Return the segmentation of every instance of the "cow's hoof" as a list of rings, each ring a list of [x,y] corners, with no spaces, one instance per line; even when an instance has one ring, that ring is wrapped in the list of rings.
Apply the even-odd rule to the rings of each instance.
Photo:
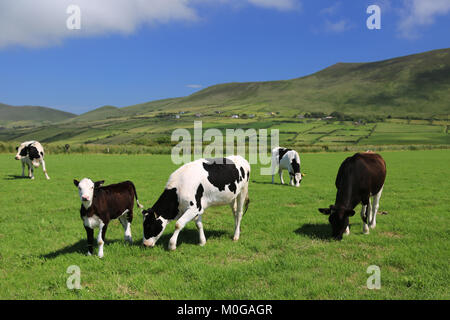
[[[168,245],[169,250],[174,251],[172,250],[176,250],[176,243],[170,242],[169,243],[169,247]]]
[[[235,242],[239,240],[239,237],[238,236],[234,236],[233,239],[234,243]]]
[[[363,229],[363,233],[365,234],[369,234],[369,229],[368,225],[364,224]]]
[[[369,226],[371,227],[369,228],[374,229],[376,226],[376,224],[374,224]]]
[[[200,242],[199,245],[200,246],[202,247],[205,246],[206,242],[207,241],[203,242]]]
[[[125,242],[129,242],[127,243],[132,244],[132,237],[126,237],[124,238]]]

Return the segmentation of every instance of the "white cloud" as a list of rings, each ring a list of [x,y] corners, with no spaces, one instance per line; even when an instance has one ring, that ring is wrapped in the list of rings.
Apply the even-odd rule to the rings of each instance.
[[[29,47],[41,47],[61,43],[65,38],[97,36],[112,33],[131,34],[141,25],[152,25],[177,21],[197,21],[199,18],[196,7],[207,4],[212,5],[220,4],[231,5],[238,3],[279,10],[289,10],[298,8],[300,4],[299,0],[172,0],[0,0],[0,48],[13,45]],[[70,15],[66,13],[67,7],[72,4],[80,6],[81,12],[81,30],[69,30],[66,26],[66,21]]]
[[[190,84],[186,85],[186,87],[194,89],[198,89],[203,87],[203,85],[199,84]]]
[[[401,12],[401,19],[398,28],[402,37],[409,38],[417,38],[420,34],[419,29],[425,26],[432,25],[435,21],[436,17],[446,15],[450,13],[450,0],[404,0],[404,6]]]
[[[325,15],[335,15],[339,10],[342,4],[343,3],[339,1],[335,3],[332,6],[328,7],[325,8],[320,11],[320,14]]]
[[[68,37],[101,35],[109,32],[130,33],[142,24],[166,23],[173,20],[183,20],[191,21],[197,18],[196,12],[188,6],[186,0],[109,0],[41,0],[37,1],[29,0],[1,0],[0,5],[0,47],[11,45],[19,45],[29,47],[45,46],[55,44]],[[69,30],[66,26],[66,20],[71,16],[65,12],[70,4],[78,5],[81,10],[81,30]]]
[[[268,8],[272,8],[277,9],[283,11],[287,10],[291,10],[299,8],[300,4],[300,2],[295,0],[248,0],[251,4],[262,7]]]
[[[345,19],[341,19],[341,20],[334,22],[327,20],[325,22],[325,31],[335,33],[339,33],[344,32],[353,28],[353,26],[349,21]]]

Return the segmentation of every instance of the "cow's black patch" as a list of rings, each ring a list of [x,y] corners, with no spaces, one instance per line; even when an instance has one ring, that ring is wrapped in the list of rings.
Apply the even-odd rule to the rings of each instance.
[[[171,189],[165,189],[157,201],[152,208],[153,212],[155,212],[157,216],[161,216],[168,220],[173,220],[178,214],[178,207],[179,205],[177,191],[176,187]]]
[[[293,150],[291,149],[283,148],[279,148],[278,162],[280,163],[281,160],[287,152]]]
[[[240,171],[241,175],[239,181],[241,181],[245,179],[245,172],[243,168],[241,167],[240,166]]]
[[[237,188],[235,183],[234,182],[230,184],[229,183],[228,187],[231,192],[236,193]]]
[[[36,147],[32,146],[28,146],[28,155],[30,160],[41,158],[40,157],[39,153]]]
[[[190,206],[193,206],[194,204],[191,200],[190,202]]]
[[[203,195],[204,189],[202,185],[203,184],[200,184],[197,189],[195,196],[196,201],[196,205],[199,211],[203,210],[202,209],[201,200]]]
[[[160,219],[156,219],[153,212],[152,213],[152,209],[151,208],[148,212],[144,210],[144,213],[148,213],[144,218],[143,226],[144,232],[144,238],[147,239],[154,237],[155,237],[160,234],[163,228],[162,226],[162,222]]]
[[[300,164],[297,162],[295,157],[294,157],[291,162],[291,164],[293,171],[294,175],[296,173],[300,173]]]
[[[20,152],[20,156],[24,157],[27,156],[28,152],[28,147],[24,147]]]
[[[211,159],[203,163],[203,167],[208,173],[208,181],[220,191],[224,191],[226,185],[229,185],[229,190],[235,193],[236,191],[236,184],[239,180],[239,172],[234,163],[228,159],[225,158],[221,159]]]
[[[40,155],[43,156],[44,156],[44,154],[41,150]]]

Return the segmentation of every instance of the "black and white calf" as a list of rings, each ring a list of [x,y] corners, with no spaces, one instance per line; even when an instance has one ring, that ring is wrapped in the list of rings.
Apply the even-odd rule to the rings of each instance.
[[[143,244],[148,247],[153,247],[162,234],[168,223],[172,220],[177,220],[174,233],[169,242],[169,249],[175,250],[179,233],[188,222],[194,219],[199,232],[200,243],[202,247],[206,242],[202,221],[202,215],[207,207],[230,204],[233,212],[235,221],[234,241],[238,241],[240,234],[240,225],[242,217],[248,206],[248,186],[250,171],[250,164],[242,156],[230,156],[225,158],[209,159],[200,159],[184,165],[171,174],[163,192],[151,209],[143,210],[144,217],[143,228]]]
[[[22,164],[22,176],[24,176],[25,164],[28,168],[28,176],[32,179],[34,179],[34,167],[38,167],[42,164],[43,171],[45,175],[46,179],[50,179],[47,173],[45,165],[44,156],[44,150],[41,144],[37,141],[28,141],[21,144],[20,146],[16,147],[17,153],[15,157],[16,160],[21,160]]]
[[[123,226],[125,232],[124,239],[132,244],[131,225],[133,217],[134,198],[139,208],[144,208],[139,203],[134,184],[130,181],[123,182],[106,186],[102,186],[105,181],[100,181],[94,182],[86,177],[80,181],[74,180],[74,184],[78,189],[81,202],[80,214],[87,234],[88,248],[88,255],[93,254],[93,240],[94,228],[98,227],[99,229],[97,240],[99,247],[98,256],[103,258],[103,248],[107,227],[110,220],[118,218]]]
[[[281,184],[284,184],[283,175],[282,173],[283,169],[288,170],[290,177],[290,185],[294,186],[299,187],[301,182],[304,175],[300,170],[300,159],[299,155],[295,150],[279,147],[272,149],[272,183],[274,183],[274,178],[277,167],[279,175]]]

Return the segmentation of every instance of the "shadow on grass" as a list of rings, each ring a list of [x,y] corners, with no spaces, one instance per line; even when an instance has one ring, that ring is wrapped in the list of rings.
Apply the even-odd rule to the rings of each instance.
[[[74,253],[87,254],[88,250],[87,245],[87,240],[84,239],[60,249],[50,253],[43,255],[39,256],[42,258],[49,259],[53,259],[61,255],[69,254]],[[104,250],[107,250],[107,246],[113,243],[120,242],[125,242],[122,240],[106,240],[104,246]],[[95,254],[96,256],[98,247],[97,248],[97,243],[94,239],[94,256]],[[134,246],[134,241],[133,244]]]
[[[27,176],[17,175],[8,175],[4,177],[3,180],[10,180],[27,179],[31,179]]]
[[[180,233],[177,240],[177,248],[184,244],[190,244],[199,245],[199,232],[195,229],[183,229]],[[219,238],[227,234],[227,232],[218,230],[204,230],[206,241],[213,238]],[[169,233],[161,236],[156,245],[157,246],[164,246],[165,249],[168,250],[169,241],[173,233]],[[229,236],[231,242],[231,238],[232,240],[232,235]]]
[[[257,181],[253,180],[250,182],[257,184],[272,185],[277,186],[292,187],[294,186],[292,186],[288,183],[282,184],[278,182],[276,182],[272,184],[272,182],[270,181]]]
[[[294,231],[295,233],[300,235],[304,235],[312,239],[331,240],[332,240],[331,233],[331,226],[328,224],[320,223],[322,224],[305,224],[301,227]]]
[[[73,244],[41,256],[41,258],[49,259],[53,259],[59,256],[74,253],[87,254],[88,251],[87,246],[87,239],[83,239]],[[178,236],[177,247],[183,244],[199,244],[199,235],[197,230],[191,229],[183,229]],[[205,234],[206,240],[213,238],[219,238],[228,233],[224,231],[219,231],[213,230],[209,231],[205,230]],[[161,236],[156,245],[157,246],[164,246],[167,251],[168,249],[168,244],[172,234],[165,234]],[[108,245],[119,242],[122,243],[127,243],[123,240],[116,239],[112,240],[106,239],[104,247],[105,252],[107,249]],[[134,238],[132,246],[136,246],[144,248],[142,244],[142,239],[137,240]],[[97,243],[94,238],[94,254],[96,256],[98,248]]]

